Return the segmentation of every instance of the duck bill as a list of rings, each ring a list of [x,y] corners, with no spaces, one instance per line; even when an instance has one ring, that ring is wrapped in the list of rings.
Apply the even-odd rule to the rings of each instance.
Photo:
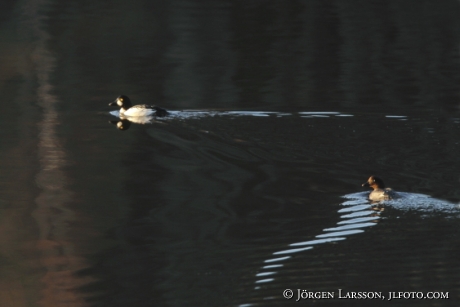
[[[110,103],[109,102],[109,106],[117,106],[117,102],[115,101],[114,101]]]
[[[364,187],[370,187],[370,186],[369,182],[366,182],[361,185]]]

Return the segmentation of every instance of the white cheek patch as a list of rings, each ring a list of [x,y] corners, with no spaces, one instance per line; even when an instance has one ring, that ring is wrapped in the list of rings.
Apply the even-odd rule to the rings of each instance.
[[[118,106],[122,106],[123,104],[118,98],[117,100],[117,104]]]

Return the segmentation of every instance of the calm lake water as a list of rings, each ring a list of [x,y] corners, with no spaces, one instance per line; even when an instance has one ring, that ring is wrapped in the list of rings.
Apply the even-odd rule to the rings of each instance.
[[[460,111],[460,3],[456,1],[136,1],[67,1],[25,0],[0,3],[0,89],[3,103],[0,117],[0,307],[167,306],[459,306],[460,300]],[[171,111],[169,116],[142,124],[119,121],[115,108],[107,106],[120,94],[128,95],[135,104],[157,104]],[[377,205],[370,204],[362,184],[374,173],[400,194],[400,199]],[[374,298],[355,299],[358,291]],[[429,298],[406,299],[404,295],[415,295]]]

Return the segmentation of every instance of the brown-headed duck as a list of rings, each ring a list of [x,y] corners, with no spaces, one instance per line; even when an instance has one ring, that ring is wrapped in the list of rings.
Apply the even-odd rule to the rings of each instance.
[[[392,199],[397,198],[397,196],[394,191],[390,188],[385,188],[385,185],[382,179],[376,176],[370,176],[368,180],[368,181],[362,184],[363,187],[370,187],[374,190],[369,194],[369,199],[373,201],[391,200]]]

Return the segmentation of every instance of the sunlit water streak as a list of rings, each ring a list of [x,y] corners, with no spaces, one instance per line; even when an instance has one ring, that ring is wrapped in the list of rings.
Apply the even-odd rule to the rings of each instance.
[[[241,117],[245,116],[254,117],[269,117],[273,116],[275,117],[298,116],[302,118],[320,118],[322,117],[327,118],[332,116],[343,117],[352,117],[352,114],[343,114],[339,112],[295,112],[291,113],[287,112],[265,111],[224,111],[200,110],[168,111],[168,115],[165,117],[147,116],[131,117],[121,116],[119,110],[108,112],[112,115],[120,119],[116,121],[113,120],[109,123],[116,125],[119,130],[125,130],[129,129],[131,123],[138,124],[151,124],[157,122],[161,122],[173,120],[183,120],[196,119],[208,117]]]
[[[375,209],[367,200],[366,198],[362,198],[358,199],[351,199],[340,204],[345,208],[340,208],[338,212],[342,219],[337,225],[338,226],[323,229],[324,233],[316,235],[315,239],[299,242],[289,244],[287,249],[273,252],[272,255],[289,255],[282,257],[277,257],[266,259],[263,263],[277,263],[282,267],[282,262],[291,258],[291,254],[302,252],[312,249],[316,246],[323,244],[345,240],[347,236],[364,232],[363,228],[375,226],[380,217],[380,211]],[[267,279],[258,279],[255,283],[257,284],[270,282],[275,280],[275,278],[269,278]],[[256,276],[264,276],[267,267],[263,266],[260,271]],[[276,271],[270,271],[271,274],[276,274]],[[268,269],[273,269],[273,267],[269,267]]]
[[[382,202],[386,207],[390,207],[398,210],[402,212],[412,211],[423,212],[421,216],[423,218],[428,218],[434,214],[437,213],[445,214],[446,218],[451,218],[453,217],[460,218],[460,204],[456,204],[451,202],[434,198],[428,195],[417,193],[397,192],[398,198],[388,201]],[[356,193],[345,195],[346,198],[351,199],[361,199],[367,196],[367,192],[359,192],[361,193]]]
[[[348,116],[354,116],[350,114],[343,114],[339,112],[295,112],[291,113],[287,112],[265,111],[225,111],[203,110],[184,110],[180,111],[168,111],[168,115],[165,117],[145,116],[143,122],[138,122],[142,124],[150,123],[154,120],[186,119],[191,119],[204,117],[225,116],[232,116],[236,117],[241,116],[264,117],[275,116],[277,117],[297,115],[303,117],[312,117],[316,116],[320,117],[341,116],[345,117]],[[126,117],[120,116],[119,110],[111,111],[109,113],[114,116],[128,119],[130,120],[135,117]],[[133,119],[134,123],[135,119]]]
[[[154,117],[158,120],[181,119],[185,119],[220,116],[232,116],[237,117],[241,116],[262,117],[266,117],[273,116],[277,117],[292,116],[297,116],[303,118],[315,118],[313,117],[322,118],[345,117],[353,117],[357,115],[349,112],[323,111],[303,111],[291,112],[269,111],[258,110],[248,111],[244,111],[234,110],[230,111],[222,110],[190,110],[186,109],[184,110],[173,111],[169,110],[167,117]],[[411,119],[411,117],[404,115],[379,115],[383,118],[391,120],[403,120],[403,121]],[[114,116],[119,117],[119,111],[116,110],[108,112]],[[452,118],[453,123],[460,123],[460,119]],[[366,115],[376,118],[376,114],[371,113]],[[363,116],[367,114],[359,114]]]
[[[166,121],[174,119],[184,120],[189,119],[195,119],[207,117],[225,116],[236,117],[246,116],[255,117],[268,117],[272,116],[276,117],[295,116],[302,118],[319,118],[342,117],[342,118],[349,117],[353,117],[356,115],[349,113],[327,111],[308,111],[288,112],[266,111],[240,111],[236,110],[228,111],[206,110],[192,110],[168,111],[168,115],[164,117],[149,116],[135,117],[130,117],[120,116],[119,110],[115,110],[108,113],[120,119],[125,119],[138,124],[150,124],[156,121]],[[391,120],[405,121],[411,118],[405,115],[384,115],[384,118]],[[454,118],[451,120],[455,123],[460,123],[460,120]],[[376,116],[373,113],[372,116]]]

